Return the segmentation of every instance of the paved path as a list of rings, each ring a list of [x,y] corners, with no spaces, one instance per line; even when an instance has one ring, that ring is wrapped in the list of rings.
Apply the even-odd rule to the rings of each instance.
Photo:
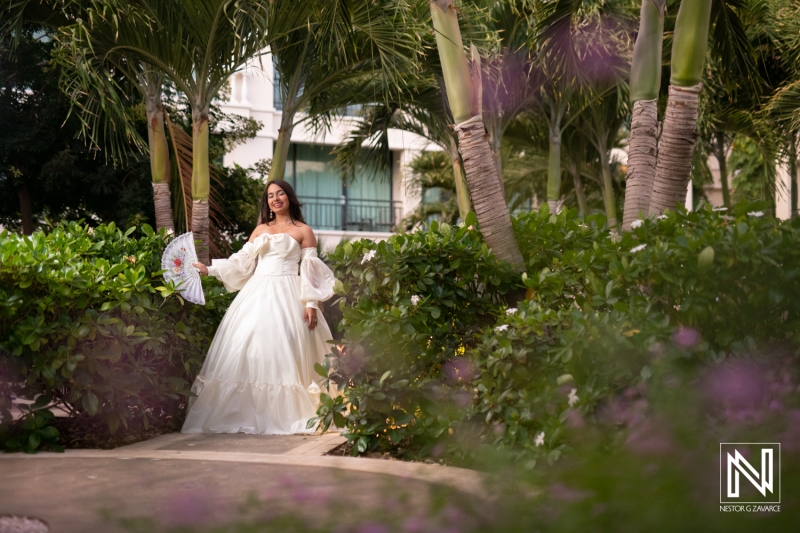
[[[252,507],[257,512],[303,512],[315,520],[341,520],[335,509],[360,509],[366,513],[409,512],[403,509],[424,508],[427,496],[436,485],[446,485],[468,494],[481,495],[481,475],[470,470],[407,462],[322,455],[345,440],[335,432],[321,436],[256,436],[240,434],[212,435],[172,434],[112,450],[69,450],[63,454],[43,453],[33,455],[0,454],[0,514],[32,516],[49,522],[51,533],[151,531],[147,525],[131,530],[130,521],[148,519],[163,527],[225,524],[242,515],[241,507],[248,499],[262,502]]]

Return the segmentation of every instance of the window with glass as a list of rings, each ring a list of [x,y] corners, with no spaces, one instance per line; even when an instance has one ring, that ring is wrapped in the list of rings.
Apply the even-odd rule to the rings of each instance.
[[[334,163],[334,157],[329,146],[325,146],[293,143],[290,147],[286,168],[285,180],[291,183],[304,206],[303,211],[307,223],[316,229],[359,231],[391,231],[399,218],[399,203],[392,200],[391,170],[375,172],[366,170],[363,165],[357,165],[355,177],[346,184],[342,182],[340,170]]]

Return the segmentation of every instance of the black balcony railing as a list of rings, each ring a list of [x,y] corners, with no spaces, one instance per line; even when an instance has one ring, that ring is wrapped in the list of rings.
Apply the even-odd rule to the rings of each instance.
[[[303,213],[306,221],[313,229],[357,231],[391,232],[399,221],[402,214],[400,202],[385,200],[350,199],[344,196],[338,197],[314,197],[300,196],[300,201],[304,204]]]

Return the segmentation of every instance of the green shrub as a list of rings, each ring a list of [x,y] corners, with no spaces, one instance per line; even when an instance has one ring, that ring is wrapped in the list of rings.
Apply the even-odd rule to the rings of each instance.
[[[377,244],[364,240],[341,245],[326,258],[338,274],[337,292],[345,297],[339,301],[344,316],[339,326],[345,330],[345,339],[334,350],[336,357],[329,359],[327,367],[317,369],[341,388],[343,395],[333,399],[325,395],[319,413],[326,427],[332,423],[340,427],[346,425],[356,451],[388,449],[400,444],[426,454],[447,428],[435,421],[439,389],[449,362],[475,345],[483,328],[495,322],[495,310],[518,279],[509,266],[498,261],[491,255],[477,232],[433,222],[429,231],[397,235]]]
[[[657,220],[645,221],[631,233],[611,236],[601,215],[580,219],[572,209],[553,216],[545,209],[516,218],[515,229],[528,266],[522,280],[528,300],[509,310],[500,296],[486,302],[473,326],[483,328],[479,337],[472,330],[463,343],[438,341],[450,332],[460,335],[448,322],[456,317],[477,316],[470,299],[481,294],[464,291],[451,298],[453,314],[441,323],[429,315],[421,327],[418,309],[402,304],[416,289],[417,279],[402,280],[396,294],[377,298],[350,282],[354,268],[358,279],[366,279],[358,263],[368,243],[354,243],[351,254],[337,249],[337,275],[348,284],[342,324],[348,340],[341,351],[334,350],[326,369],[320,369],[342,388],[343,397],[327,401],[318,413],[325,422],[345,426],[355,452],[401,447],[406,455],[421,457],[432,455],[450,461],[468,461],[480,447],[502,448],[531,465],[540,459],[555,460],[570,446],[563,429],[572,416],[592,417],[598,406],[621,394],[646,395],[648,382],[671,365],[692,369],[737,355],[752,356],[760,350],[797,356],[800,319],[800,222],[779,222],[744,206],[729,214],[708,209],[696,213],[675,212]],[[507,294],[516,277],[488,255],[478,261],[478,278],[489,279],[493,268]],[[432,249],[454,245],[435,228],[403,237],[403,241],[429,243]],[[367,263],[378,270],[369,281],[375,287],[393,286],[396,279],[387,262]],[[416,266],[434,271],[448,266],[444,256],[429,255]],[[455,241],[460,246],[479,246],[476,232],[447,227],[452,234],[469,235],[470,241]],[[423,357],[424,331],[436,357]],[[448,285],[453,282],[445,271],[438,282]],[[385,254],[378,244],[376,260]]]
[[[167,238],[165,233],[157,234],[147,225],[122,231],[112,224],[91,228],[75,221],[26,237],[3,232],[0,236],[0,411],[3,438],[6,449],[35,451],[43,441],[59,450],[49,410],[45,408],[50,401],[67,410],[73,417],[102,419],[116,442],[146,430],[152,425],[175,428],[189,392],[190,382],[202,363],[208,343],[231,297],[215,282],[207,282],[205,307],[188,305],[162,280],[160,258]],[[24,398],[41,398],[21,423],[11,424],[11,394]]]

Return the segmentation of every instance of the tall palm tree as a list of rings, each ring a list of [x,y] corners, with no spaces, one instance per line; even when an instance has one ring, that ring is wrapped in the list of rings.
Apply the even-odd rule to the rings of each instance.
[[[599,159],[602,180],[601,183],[608,227],[612,229],[617,229],[617,210],[611,168],[611,150],[617,143],[621,127],[628,114],[623,91],[611,90],[588,106],[582,114],[582,119],[578,124],[580,130],[597,152]]]
[[[152,32],[144,32],[131,36],[131,40],[117,45],[113,51],[132,55],[170,78],[189,101],[192,109],[192,135],[193,139],[191,229],[200,243],[198,259],[207,264],[209,257],[209,213],[210,171],[208,150],[209,136],[208,117],[210,104],[230,76],[261,54],[265,47],[267,31],[266,14],[271,0],[176,0],[168,2],[157,0],[129,0],[130,4],[146,14],[152,26]]]
[[[410,6],[406,1],[377,0],[373,2],[346,0],[334,2],[327,0],[270,0],[267,14],[268,42],[278,76],[275,89],[281,96],[281,120],[269,176],[270,180],[283,178],[293,129],[302,122],[311,121],[318,127],[327,127],[332,119],[343,106],[356,100],[356,95],[376,86],[393,84],[402,75],[412,75],[418,47],[414,32],[402,31],[412,24]],[[347,93],[341,91],[342,86],[352,90]]]
[[[455,123],[455,128],[476,215],[486,242],[496,256],[507,261],[520,271],[524,270],[525,263],[514,235],[502,187],[488,142],[482,117],[482,87],[480,57],[476,48],[472,46],[472,66],[471,73],[464,49],[456,9],[452,0],[430,0],[430,8],[449,106]]]
[[[174,229],[170,199],[169,178],[170,170],[169,153],[164,130],[164,118],[161,94],[164,75],[131,55],[121,51],[110,52],[121,42],[129,40],[139,34],[153,32],[149,20],[124,0],[88,0],[83,2],[75,0],[6,0],[7,17],[2,26],[6,29],[18,28],[23,20],[36,20],[54,29],[54,38],[60,43],[53,56],[61,68],[60,85],[73,103],[72,111],[76,113],[82,125],[81,133],[94,145],[102,149],[109,159],[119,161],[125,158],[131,146],[149,151],[151,170],[157,229],[165,228]],[[148,128],[148,141],[144,143],[125,110],[128,105],[127,96],[129,87],[139,92],[145,103]]]
[[[559,204],[561,185],[561,164],[562,134],[585,108],[593,105],[618,83],[622,83],[620,71],[627,46],[627,32],[621,23],[620,2],[586,2],[579,0],[558,0],[546,6],[541,14],[536,14],[539,19],[531,46],[535,64],[542,74],[538,77],[542,97],[535,101],[539,114],[548,123],[550,140],[550,169],[548,179],[548,203],[553,211]],[[616,222],[614,216],[608,222]]]
[[[628,148],[628,161],[622,230],[628,232],[633,221],[648,214],[657,160],[658,130],[657,101],[661,84],[662,62],[662,51],[666,0],[642,0],[638,34],[634,47],[630,76],[630,99],[632,106],[632,114]]]
[[[124,83],[138,91],[145,103],[148,137],[146,146],[149,153],[157,229],[166,228],[174,230],[169,181],[171,169],[169,151],[165,131],[162,92],[164,74],[121,46],[128,44],[139,45],[146,49],[155,43],[156,39],[142,39],[143,35],[151,34],[154,29],[146,14],[123,2],[115,3],[102,0],[92,0],[84,5],[77,21],[62,27],[56,36],[59,43],[55,56],[62,69],[60,84],[65,93],[70,97],[73,107],[82,124],[82,133],[95,145],[103,149],[113,159],[118,160],[124,157],[131,142],[136,146],[144,145],[126,112]]]
[[[712,51],[725,67],[719,71],[729,83],[756,86],[762,82],[757,71],[751,43],[746,34],[740,15],[759,9],[759,2],[731,0],[682,0],[675,23],[671,55],[671,74],[667,107],[658,146],[658,158],[649,209],[650,215],[655,215],[684,202],[691,173],[694,148],[698,137],[697,128],[699,95],[702,88],[701,80],[705,70],[709,35],[713,20]]]

